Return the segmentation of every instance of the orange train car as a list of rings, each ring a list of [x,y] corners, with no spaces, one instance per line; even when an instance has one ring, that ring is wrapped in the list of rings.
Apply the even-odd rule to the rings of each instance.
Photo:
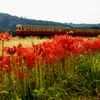
[[[16,35],[23,36],[33,35],[34,36],[39,36],[37,35],[41,36],[46,35],[44,36],[58,35],[65,35],[66,34],[74,36],[95,36],[100,35],[100,29],[94,29],[82,28],[78,28],[64,27],[58,27],[46,26],[42,26],[28,25],[22,25],[18,24],[20,25],[16,25]]]

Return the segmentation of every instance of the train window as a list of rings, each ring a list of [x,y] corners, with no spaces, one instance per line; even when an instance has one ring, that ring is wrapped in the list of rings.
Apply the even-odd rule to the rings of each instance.
[[[98,31],[96,30],[93,32],[98,33]]]
[[[41,29],[40,27],[38,31],[41,31]]]
[[[19,30],[18,26],[16,29],[17,30]]]
[[[37,32],[38,31],[41,29],[37,28]]]
[[[34,32],[36,29],[37,28],[34,28]]]
[[[40,32],[41,31],[44,29],[40,28]]]
[[[40,28],[40,32],[41,31],[44,29]]]
[[[76,29],[75,29],[72,31],[76,32]]]
[[[29,28],[29,32],[31,29],[32,28]]]
[[[28,28],[26,28],[26,31],[28,31]]]
[[[42,31],[44,31],[44,28],[42,28]]]
[[[36,31],[38,31],[38,28],[36,28]]]
[[[22,29],[23,30],[24,30],[23,26]]]
[[[50,30],[53,31],[53,29]]]
[[[37,28],[37,31],[39,31],[39,28]]]
[[[45,30],[48,31],[48,29]]]
[[[45,31],[45,28],[43,28],[43,31]]]
[[[58,29],[59,33],[61,30],[62,29]]]
[[[21,29],[19,26],[19,31]]]
[[[50,28],[47,30],[51,31]]]
[[[63,28],[61,31],[63,32]]]
[[[41,31],[43,31],[43,28],[41,28]]]
[[[64,28],[63,31],[64,32],[65,32]]]
[[[65,32],[66,32],[65,28],[64,31]]]
[[[41,28],[37,28],[37,31],[41,30],[39,29]]]
[[[35,28],[35,31],[37,31],[37,28]]]
[[[38,28],[38,31],[41,31],[41,28]]]
[[[23,26],[21,29],[22,30],[24,30]]]
[[[25,30],[25,28],[22,29]]]

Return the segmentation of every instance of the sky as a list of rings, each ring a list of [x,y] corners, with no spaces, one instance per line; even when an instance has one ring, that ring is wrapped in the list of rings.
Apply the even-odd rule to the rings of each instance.
[[[0,0],[0,12],[3,13],[8,13],[8,14],[20,17],[31,19],[42,20],[58,22],[65,23],[65,22],[70,23],[83,23],[92,24],[96,24],[100,23],[100,0]]]

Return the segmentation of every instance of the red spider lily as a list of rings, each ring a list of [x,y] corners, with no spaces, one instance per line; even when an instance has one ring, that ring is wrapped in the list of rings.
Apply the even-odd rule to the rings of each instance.
[[[33,43],[32,48],[33,51],[37,56],[41,54],[41,45],[40,44],[34,45]]]
[[[16,51],[16,47],[14,45],[13,48],[8,47],[4,47],[3,50],[4,51],[9,54],[12,55],[14,55]]]
[[[21,67],[22,67],[22,58],[20,56],[16,55],[15,57],[14,55],[15,65]]]
[[[2,81],[4,80],[0,79],[0,84],[4,82]]]
[[[35,56],[33,52],[29,52],[29,50],[26,54],[26,63],[28,67],[33,67],[35,63]]]
[[[35,59],[34,53],[32,48],[31,48],[17,47],[16,52],[15,60],[18,67],[19,65],[21,67],[23,63],[24,60],[25,62],[28,67],[32,67],[34,65]]]
[[[98,50],[100,50],[100,39],[98,39],[94,41],[94,45],[92,49],[95,51]]]
[[[54,47],[52,42],[43,42],[45,43],[41,44],[39,50],[38,55],[42,56],[40,57],[41,61],[41,63],[44,63],[45,61],[46,64],[51,63],[54,61],[57,56],[55,58],[56,53],[55,46]]]
[[[9,41],[10,39],[10,35],[6,32],[4,33],[0,33],[0,40],[5,40]]]
[[[21,56],[25,53],[27,52],[27,48],[25,48],[21,45],[23,44],[19,44],[16,48],[16,54],[20,56],[21,54]]]
[[[34,59],[34,55],[30,54],[27,54],[26,57],[26,63],[28,67],[33,67],[35,62]]]
[[[7,72],[12,70],[11,67],[11,63],[10,56],[5,56],[4,59],[4,72],[7,73]]]
[[[17,45],[19,46],[13,46],[12,48],[10,47],[4,47],[2,51],[4,51],[9,54],[12,55],[16,54],[15,53],[19,54],[23,52],[22,49],[23,49],[21,44]]]
[[[2,70],[2,61],[0,61],[0,70]]]
[[[3,57],[1,55],[0,57],[0,61],[2,61]]]
[[[94,45],[94,41],[91,40],[90,42],[90,39],[86,38],[86,40],[85,38],[81,45],[83,45],[84,49],[84,51],[87,51],[92,50],[92,49]]]
[[[35,45],[33,44],[32,48],[24,48],[21,43],[16,47],[14,46],[13,48],[5,47],[4,50],[5,51],[10,54],[13,55],[11,54],[16,54],[15,57],[16,61],[15,59],[17,65],[20,66],[22,66],[23,62],[22,64],[23,59],[25,61],[27,62],[25,62],[28,67],[33,67],[36,61],[39,59],[41,63],[45,63],[44,62],[47,64],[49,63],[53,63],[53,62],[58,60],[59,59],[64,60],[65,56],[71,53],[76,54],[76,53],[80,53],[85,51],[92,50],[100,49],[100,38],[99,40],[95,40],[95,41],[90,38],[83,39],[82,37],[73,37],[65,35],[63,36],[57,36],[53,38],[51,42],[45,42],[41,44],[37,45]],[[0,59],[1,60],[2,60],[2,56]]]
[[[24,78],[26,75],[25,73],[20,71],[21,72],[17,72],[14,77],[16,78],[17,77],[20,79]]]
[[[0,71],[1,69],[4,73],[8,73],[6,72],[11,71],[11,63],[10,56],[4,56],[2,60],[0,62]]]

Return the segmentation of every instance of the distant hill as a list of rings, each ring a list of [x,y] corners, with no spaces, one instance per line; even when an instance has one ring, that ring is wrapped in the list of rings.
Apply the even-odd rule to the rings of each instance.
[[[50,21],[40,20],[32,19],[22,18],[24,17],[13,16],[9,14],[5,13],[0,13],[0,32],[3,31],[12,31],[13,30],[14,32],[17,24],[30,25],[36,25],[51,26],[66,27],[75,27],[90,28],[99,28],[100,30],[100,24],[81,24],[67,23],[63,23]]]
[[[0,13],[0,28],[3,29],[3,28],[8,29],[15,30],[16,24],[30,25],[38,25],[51,26],[65,27],[71,27],[69,25],[62,23],[55,22],[51,21],[46,21],[40,20],[30,19],[22,18],[24,17],[13,16],[9,14],[4,13]]]
[[[79,28],[77,27],[84,28],[89,28],[100,29],[100,23],[96,24],[88,24],[84,23],[80,24],[82,23],[78,24],[70,23],[65,23],[65,24],[71,26],[71,27],[75,27]]]

